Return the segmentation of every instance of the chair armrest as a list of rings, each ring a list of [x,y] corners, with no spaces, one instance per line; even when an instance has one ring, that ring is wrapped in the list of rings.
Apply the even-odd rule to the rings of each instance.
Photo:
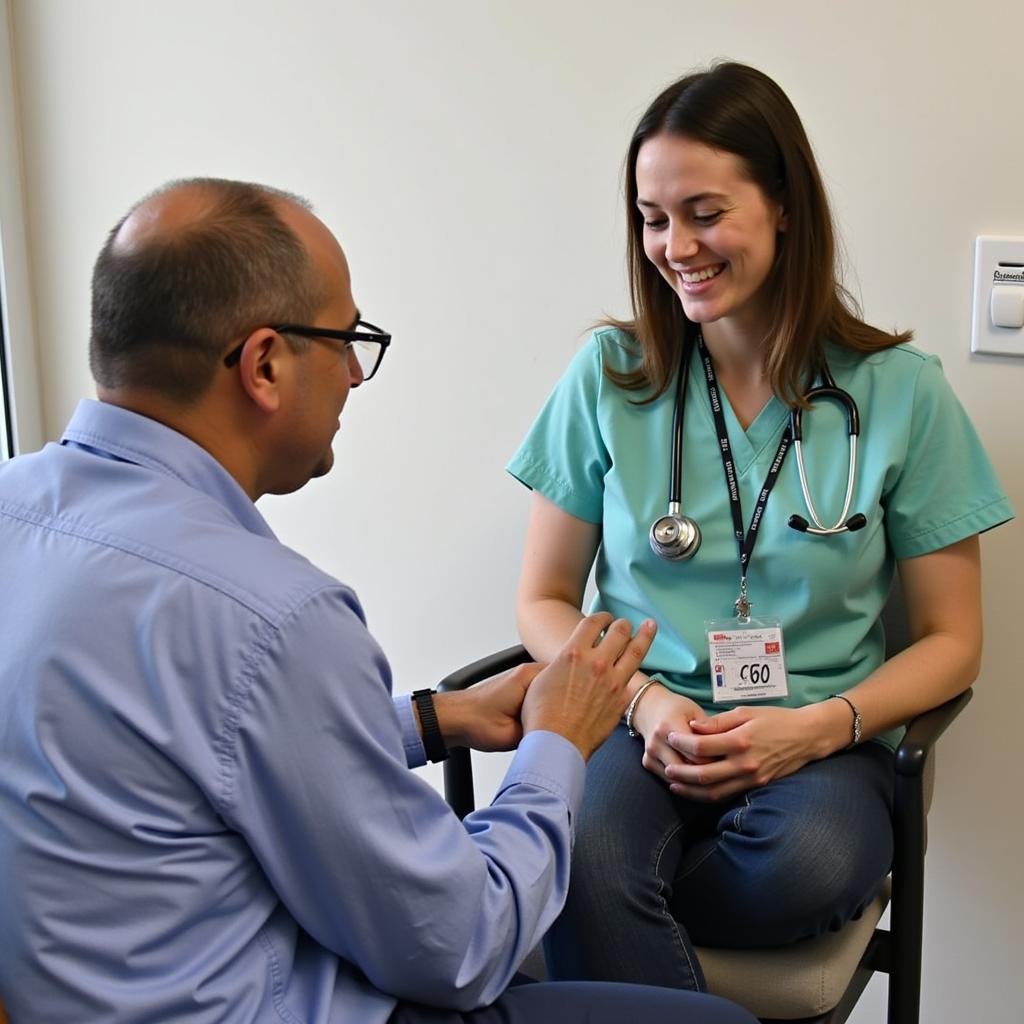
[[[529,654],[522,645],[516,645],[478,660],[448,675],[436,687],[439,692],[458,691],[532,660]],[[445,799],[461,820],[474,809],[475,803],[471,755],[468,748],[452,748],[443,766]]]
[[[893,820],[898,854],[893,870],[901,870],[901,862],[914,865],[913,872],[919,870],[916,865],[923,864],[927,808],[925,768],[933,748],[940,737],[971,700],[974,691],[968,689],[945,703],[917,716],[909,723],[905,734],[895,753],[895,770]]]
[[[532,660],[531,656],[522,645],[516,645],[487,656],[457,670],[446,677],[435,688],[442,692],[465,689],[472,685]]]
[[[923,772],[924,766],[928,755],[939,738],[972,699],[973,692],[970,688],[941,705],[919,715],[909,723],[906,734],[896,750],[895,761],[897,774],[905,776],[920,776]]]

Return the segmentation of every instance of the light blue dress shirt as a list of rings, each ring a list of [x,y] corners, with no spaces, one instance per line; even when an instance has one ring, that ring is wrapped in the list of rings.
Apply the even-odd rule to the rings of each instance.
[[[424,760],[407,697],[392,700],[390,672],[353,592],[280,543],[234,479],[203,448],[157,422],[105,403],[83,402],[62,441],[0,467],[0,990],[14,1020],[58,1022],[385,1022],[399,998],[466,1009],[493,1002],[562,906],[568,876],[572,818],[581,796],[584,764],[574,745],[552,733],[526,736],[491,807],[458,822],[436,791],[409,769]]]
[[[788,697],[766,702],[799,708],[855,686],[883,662],[884,635],[880,617],[898,561],[935,551],[1011,519],[1014,513],[973,427],[944,376],[938,359],[905,344],[867,356],[828,344],[826,358],[837,383],[854,397],[860,412],[857,478],[851,509],[868,517],[864,529],[818,539],[787,526],[790,514],[807,515],[794,451],[788,453],[764,511],[748,573],[752,614],[781,622],[789,683]],[[739,562],[722,462],[703,369],[695,352],[688,381],[684,423],[681,512],[698,520],[703,544],[690,562],[667,562],[652,553],[648,533],[653,520],[667,513],[675,382],[655,402],[636,404],[645,395],[616,386],[603,372],[606,364],[621,372],[635,367],[638,349],[626,333],[610,328],[596,331],[562,377],[509,466],[510,473],[572,515],[603,527],[595,572],[598,593],[593,606],[638,624],[651,615],[660,627],[643,666],[712,713],[732,705],[714,702],[705,621],[731,617],[739,588]],[[841,513],[847,482],[849,437],[843,408],[828,401],[815,403],[802,420],[808,485],[823,521],[831,525]],[[721,391],[746,529],[788,419],[788,407],[773,397],[745,431]],[[892,747],[902,732],[897,729],[882,738]]]

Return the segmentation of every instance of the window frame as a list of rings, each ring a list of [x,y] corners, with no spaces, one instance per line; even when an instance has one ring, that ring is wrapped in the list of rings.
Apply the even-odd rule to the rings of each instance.
[[[13,421],[11,413],[12,402],[10,398],[9,374],[6,346],[6,333],[4,329],[4,318],[3,289],[0,285],[0,462],[12,457],[15,455]],[[2,277],[2,266],[0,266],[0,277]]]
[[[23,162],[17,103],[17,82],[12,41],[10,0],[0,0],[0,72],[7,80],[0,82],[0,407],[0,460],[41,447],[43,432],[26,226]]]

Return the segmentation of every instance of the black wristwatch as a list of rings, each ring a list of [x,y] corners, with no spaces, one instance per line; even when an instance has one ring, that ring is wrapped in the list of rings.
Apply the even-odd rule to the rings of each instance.
[[[436,763],[443,761],[449,757],[449,753],[440,729],[433,698],[435,690],[429,689],[423,689],[412,692],[412,698],[418,711],[422,734],[422,739],[426,755],[429,761]]]

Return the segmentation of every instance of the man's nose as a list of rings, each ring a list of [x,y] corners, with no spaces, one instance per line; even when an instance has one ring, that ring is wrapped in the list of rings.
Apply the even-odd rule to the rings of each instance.
[[[348,348],[348,366],[350,378],[350,387],[358,387],[364,380],[364,373],[358,359],[354,347]]]

